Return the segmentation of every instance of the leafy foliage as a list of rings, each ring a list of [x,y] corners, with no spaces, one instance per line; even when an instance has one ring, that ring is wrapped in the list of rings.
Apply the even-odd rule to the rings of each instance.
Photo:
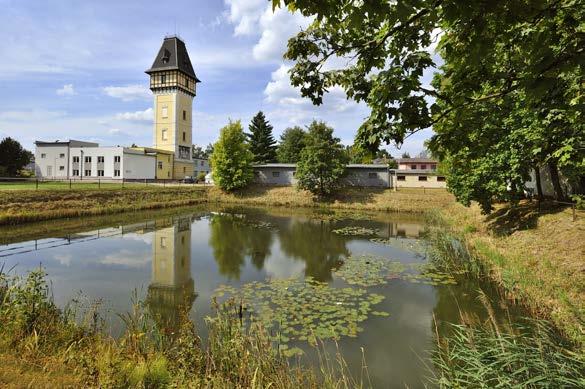
[[[281,136],[279,145],[277,151],[277,158],[279,163],[296,163],[299,161],[301,153],[306,144],[306,132],[300,127],[296,126],[296,127],[287,128]]]
[[[372,112],[358,130],[357,142],[373,150],[384,142],[401,144],[410,135],[431,126],[437,132],[429,146],[433,155],[447,161],[445,168],[450,189],[463,204],[477,199],[485,212],[490,212],[493,200],[512,200],[522,193],[524,183],[531,169],[544,166],[550,170],[557,198],[564,197],[558,171],[568,177],[576,191],[585,191],[585,133],[583,81],[585,36],[581,22],[585,17],[585,6],[581,0],[498,0],[476,4],[439,0],[406,1],[390,2],[379,0],[358,3],[348,0],[273,0],[274,8],[283,4],[315,19],[310,26],[289,40],[285,58],[295,61],[290,81],[315,104],[320,105],[325,92],[335,86],[343,87],[348,97],[368,105]],[[436,74],[431,88],[423,84],[423,74],[438,67],[428,49],[437,39],[439,53],[444,63]]]
[[[253,178],[252,162],[253,156],[247,145],[240,121],[231,122],[220,130],[220,138],[214,146],[214,150],[211,158],[211,162],[214,182],[223,190],[230,191],[246,186]]]
[[[322,122],[313,121],[308,129],[307,144],[301,153],[301,157],[297,166],[297,177],[299,187],[308,190],[316,195],[323,196],[331,194],[334,190],[340,186],[340,180],[345,172],[345,166],[346,160],[344,155],[343,148],[338,138],[333,137],[333,129]]]
[[[18,175],[19,171],[30,162],[32,158],[32,154],[23,148],[19,142],[9,137],[5,137],[0,143],[0,170],[5,174],[9,176],[14,176]]]
[[[254,162],[259,163],[263,163],[274,162],[276,159],[276,142],[272,134],[273,128],[266,119],[264,114],[261,110],[252,120],[249,126],[250,133],[245,135],[247,136],[250,150],[254,156]]]

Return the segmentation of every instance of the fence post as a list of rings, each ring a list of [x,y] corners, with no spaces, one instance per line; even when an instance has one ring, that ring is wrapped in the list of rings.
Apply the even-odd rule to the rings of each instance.
[[[69,179],[69,189],[73,188],[72,187],[72,181],[73,180]]]
[[[37,177],[36,182],[36,188],[38,191],[38,185],[39,181]]]

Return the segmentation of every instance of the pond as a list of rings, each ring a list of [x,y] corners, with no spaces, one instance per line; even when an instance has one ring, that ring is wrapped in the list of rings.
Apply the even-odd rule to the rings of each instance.
[[[10,230],[10,242],[0,246],[0,266],[19,274],[42,265],[48,275],[55,300],[61,306],[72,300],[99,301],[113,333],[121,333],[121,324],[114,312],[129,312],[133,290],[146,301],[159,320],[161,326],[172,327],[178,324],[180,306],[190,307],[190,315],[205,338],[204,318],[212,314],[211,301],[215,296],[220,302],[231,296],[243,302],[246,317],[261,320],[271,328],[276,341],[287,355],[303,354],[301,361],[309,365],[315,360],[315,338],[325,338],[325,350],[332,351],[338,346],[354,375],[361,376],[365,362],[369,379],[374,387],[421,387],[432,370],[427,354],[436,347],[433,334],[447,330],[444,323],[486,320],[487,312],[478,295],[478,283],[443,274],[429,265],[422,236],[425,230],[423,219],[410,215],[317,212],[312,210],[238,208],[224,209],[193,209],[97,218],[71,227],[65,222],[46,223],[46,229],[37,232]],[[519,315],[514,309],[496,304],[495,316],[502,319]],[[496,292],[482,285],[489,298],[497,299]],[[8,236],[8,230],[0,230],[0,235]]]

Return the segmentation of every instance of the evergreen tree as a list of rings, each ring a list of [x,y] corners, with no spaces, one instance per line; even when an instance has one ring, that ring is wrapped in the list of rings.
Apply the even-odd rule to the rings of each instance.
[[[299,161],[301,153],[306,144],[306,132],[300,127],[296,126],[291,128],[287,128],[280,137],[280,143],[277,150],[277,158],[279,163],[296,163]]]
[[[31,153],[23,148],[19,142],[9,137],[6,137],[0,143],[0,172],[9,176],[16,176],[19,172],[22,169],[31,161],[32,157]]]
[[[297,171],[298,187],[306,189],[319,196],[324,196],[329,195],[340,186],[340,180],[343,176],[345,172],[345,165],[347,161],[345,156],[344,149],[338,138],[333,137],[333,129],[322,122],[313,121],[308,129],[307,142],[306,146],[301,153],[300,159],[297,165]]]
[[[259,111],[257,115],[252,120],[249,126],[250,133],[246,134],[250,148],[250,151],[254,154],[254,163],[267,163],[276,161],[276,142],[272,134],[273,128],[266,119],[263,112]]]
[[[213,180],[222,190],[229,191],[244,187],[252,180],[253,176],[252,164],[253,156],[248,147],[243,129],[240,121],[231,122],[220,130],[220,137],[214,148],[211,158],[211,163],[213,174]]]

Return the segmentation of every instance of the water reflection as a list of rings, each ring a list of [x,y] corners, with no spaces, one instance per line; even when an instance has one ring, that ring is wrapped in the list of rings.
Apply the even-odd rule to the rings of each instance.
[[[152,271],[151,282],[148,288],[147,303],[149,308],[161,330],[168,332],[176,332],[181,321],[181,314],[190,310],[197,296],[194,289],[194,282],[191,275],[191,218],[183,218],[174,222],[170,220],[166,222],[171,226],[161,228],[158,222],[157,224],[152,241]]]

